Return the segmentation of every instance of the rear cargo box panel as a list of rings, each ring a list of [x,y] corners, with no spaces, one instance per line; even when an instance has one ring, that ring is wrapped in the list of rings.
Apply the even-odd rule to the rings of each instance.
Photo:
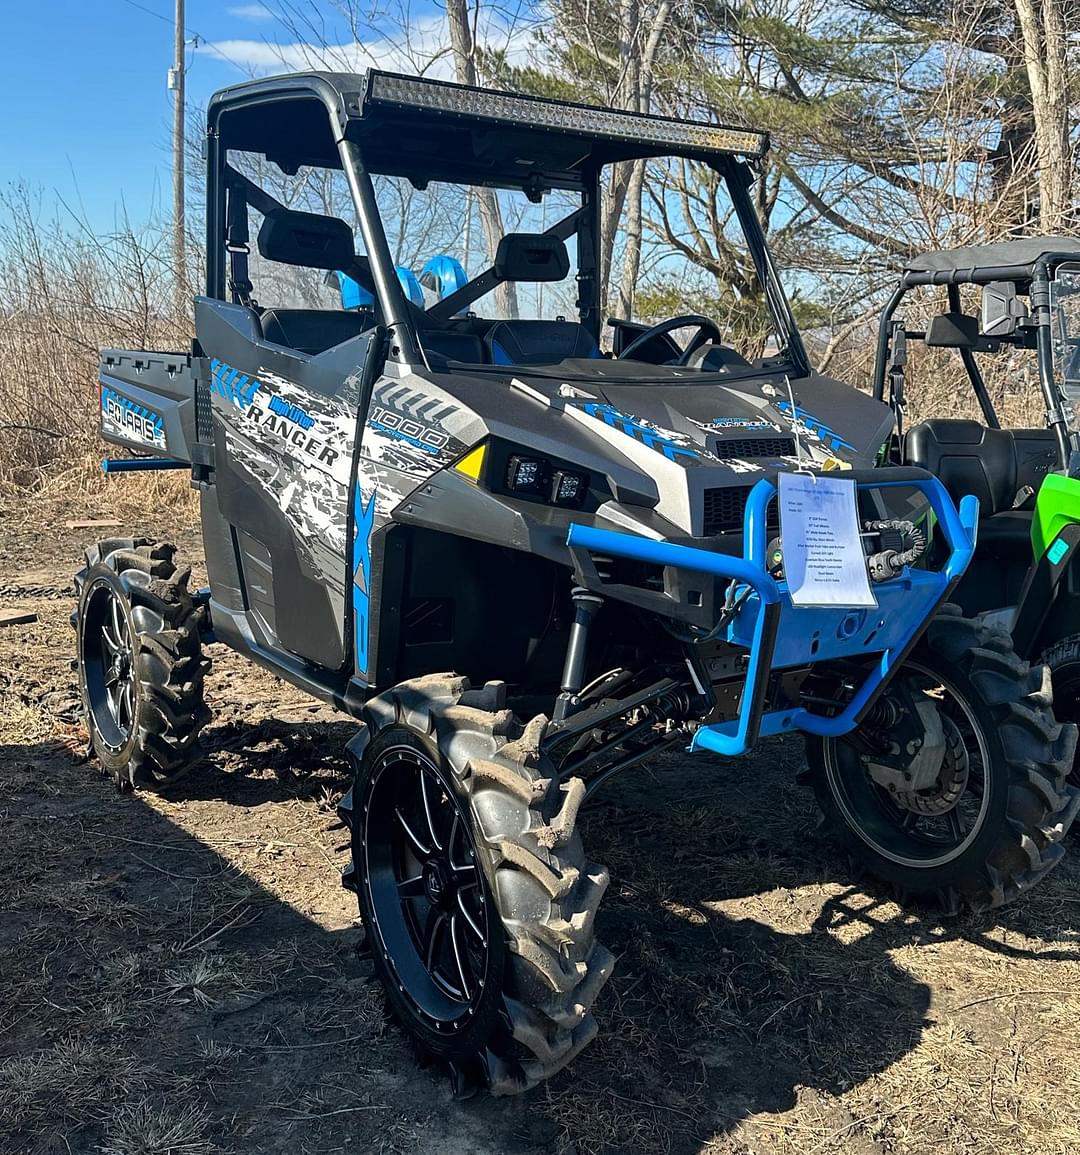
[[[118,350],[102,350],[100,364],[100,416],[102,437],[107,441],[144,454],[192,462],[192,447],[197,439],[195,406],[196,378],[191,357],[185,354]]]

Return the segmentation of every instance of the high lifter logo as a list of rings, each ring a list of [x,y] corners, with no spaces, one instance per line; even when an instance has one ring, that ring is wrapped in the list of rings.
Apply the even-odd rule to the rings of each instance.
[[[332,470],[341,453],[339,449],[332,447],[316,429],[316,419],[300,406],[289,402],[275,393],[271,393],[268,386],[257,378],[245,374],[214,358],[211,362],[212,391],[220,398],[239,410],[247,421],[254,422],[264,431],[274,434],[327,470]]]

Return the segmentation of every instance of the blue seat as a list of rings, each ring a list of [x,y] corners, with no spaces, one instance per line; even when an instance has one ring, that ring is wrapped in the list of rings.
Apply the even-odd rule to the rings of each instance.
[[[487,332],[485,340],[492,364],[515,365],[535,365],[552,364],[570,358],[597,358],[601,356],[599,348],[588,330],[578,322],[538,320],[497,321]]]

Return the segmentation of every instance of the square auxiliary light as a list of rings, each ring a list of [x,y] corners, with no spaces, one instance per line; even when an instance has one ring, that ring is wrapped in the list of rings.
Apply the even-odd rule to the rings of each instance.
[[[547,497],[549,485],[549,470],[545,460],[514,455],[509,458],[506,485],[514,493],[529,497]]]
[[[666,147],[693,152],[741,154],[756,157],[763,156],[769,147],[767,134],[649,114],[639,114],[493,90],[482,90],[441,81],[370,70],[365,101],[470,116],[532,128],[573,133],[635,143],[658,150]]]
[[[583,474],[567,470],[557,469],[554,475],[551,490],[551,500],[555,505],[578,507],[584,500],[587,490],[587,477]]]

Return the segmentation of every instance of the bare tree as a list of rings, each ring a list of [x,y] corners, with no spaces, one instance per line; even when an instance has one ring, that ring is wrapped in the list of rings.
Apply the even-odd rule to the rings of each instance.
[[[1069,123],[1068,44],[1065,14],[1061,0],[1014,0],[1023,41],[1024,57],[1032,100],[1038,167],[1040,228],[1048,232],[1058,232],[1067,224],[1072,206],[1073,162],[1071,155]]]
[[[456,76],[459,83],[476,86],[478,82],[475,36],[469,22],[467,0],[447,0],[446,9]],[[489,188],[477,188],[475,194],[489,258],[494,261],[496,250],[504,234],[502,216],[496,190]],[[502,316],[516,319],[519,310],[514,282],[504,282],[497,287],[496,296]],[[476,0],[475,15],[479,14],[480,0]]]

